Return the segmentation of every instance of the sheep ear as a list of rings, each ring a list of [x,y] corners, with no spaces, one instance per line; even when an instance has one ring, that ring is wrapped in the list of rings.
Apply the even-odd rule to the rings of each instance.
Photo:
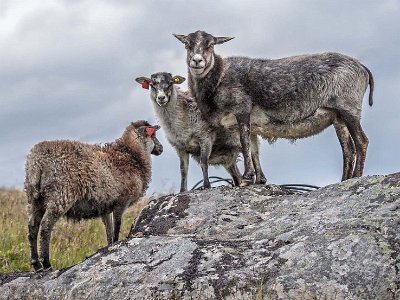
[[[173,77],[173,83],[175,84],[179,84],[183,83],[186,79],[184,77],[177,75]]]
[[[148,137],[153,137],[155,134],[156,129],[154,127],[150,126],[145,128],[145,132]]]
[[[151,79],[146,77],[139,77],[134,80],[140,84],[143,84],[144,81],[148,81],[150,84]]]
[[[160,126],[158,125],[151,126],[145,125],[146,126],[141,126],[136,129],[136,130],[139,134],[143,136],[147,136],[152,137],[154,135],[156,131],[160,129]]]
[[[149,89],[149,87],[151,79],[150,79],[146,77],[139,77],[135,79],[136,81],[137,82],[142,85],[142,88],[147,89]]]
[[[214,37],[214,40],[215,44],[221,44],[233,39],[235,38],[233,37]]]
[[[183,35],[175,34],[172,35],[175,37],[184,44],[186,44],[187,40],[187,36]]]

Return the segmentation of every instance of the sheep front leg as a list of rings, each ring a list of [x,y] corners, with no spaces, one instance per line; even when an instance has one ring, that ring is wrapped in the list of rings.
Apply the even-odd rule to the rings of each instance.
[[[238,123],[240,136],[240,141],[242,146],[242,150],[244,161],[244,167],[245,169],[240,186],[246,186],[250,185],[254,183],[255,171],[252,160],[251,156],[250,141],[250,113],[243,113],[241,114],[235,114]]]
[[[108,245],[112,245],[113,241],[114,234],[113,221],[113,215],[114,214],[110,213],[102,216],[102,220],[104,225],[105,225],[106,236]]]
[[[209,179],[208,173],[209,159],[212,149],[212,147],[211,140],[207,139],[207,140],[201,142],[200,145],[200,163],[203,175],[203,188],[210,188],[211,186]]]
[[[189,155],[187,152],[183,151],[178,151],[178,155],[180,160],[180,167],[181,179],[181,183],[180,192],[182,192],[187,191],[187,187],[188,183],[187,182],[187,178],[189,163]]]
[[[208,164],[211,153],[212,148],[211,139],[207,139],[200,142],[200,162],[201,170],[203,173],[203,189],[207,189],[211,187],[210,180],[208,177]]]
[[[121,226],[122,221],[122,217],[125,207],[116,207],[113,212],[114,228],[114,232],[112,244],[118,241],[119,239],[119,234]]]

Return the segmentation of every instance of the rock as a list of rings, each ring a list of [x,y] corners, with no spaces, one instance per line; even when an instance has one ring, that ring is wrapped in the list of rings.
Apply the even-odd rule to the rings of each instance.
[[[22,273],[0,275],[0,299],[42,298],[87,299],[400,299],[399,253],[400,249],[400,172],[386,176],[373,176],[350,180],[303,194],[294,194],[273,185],[238,188],[223,187],[162,197],[153,201],[143,210],[131,232],[129,238],[108,249],[103,249],[83,262],[66,270],[44,274]]]

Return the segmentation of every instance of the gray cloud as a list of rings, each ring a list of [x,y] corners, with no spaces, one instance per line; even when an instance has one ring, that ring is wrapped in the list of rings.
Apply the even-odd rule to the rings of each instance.
[[[297,1],[282,0],[266,1],[94,1],[2,1],[0,5],[0,136],[2,143],[0,150],[0,185],[23,186],[25,155],[36,142],[46,139],[68,138],[98,143],[114,140],[129,122],[136,119],[145,119],[156,122],[147,92],[134,82],[135,77],[161,71],[165,71],[186,76],[185,53],[182,44],[172,37],[171,33],[187,33],[200,29],[219,35],[237,37],[228,43],[215,48],[221,55],[240,55],[276,58],[296,54],[329,51],[341,52],[358,58],[374,72],[376,82],[375,105],[370,109],[365,102],[362,123],[370,141],[365,174],[382,174],[398,171],[400,160],[397,153],[400,145],[395,138],[399,127],[398,114],[400,103],[397,99],[400,91],[399,61],[400,43],[398,38],[400,10],[399,2],[394,0],[372,1],[319,1],[315,0]],[[284,140],[272,145],[262,142],[261,157],[264,169],[270,181],[275,183],[302,182],[323,185],[338,181],[341,176],[341,150],[333,129],[328,129],[320,135],[297,141],[294,145]],[[161,192],[179,188],[179,168],[177,156],[161,134],[166,152],[153,160],[153,181],[149,192]],[[202,177],[197,165],[191,161],[190,185]],[[223,170],[213,168],[211,173],[226,176]]]

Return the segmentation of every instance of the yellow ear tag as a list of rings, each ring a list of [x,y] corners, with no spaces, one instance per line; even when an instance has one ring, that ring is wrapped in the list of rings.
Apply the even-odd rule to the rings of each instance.
[[[175,77],[174,80],[174,82],[178,84],[181,83],[181,82],[179,77]]]

